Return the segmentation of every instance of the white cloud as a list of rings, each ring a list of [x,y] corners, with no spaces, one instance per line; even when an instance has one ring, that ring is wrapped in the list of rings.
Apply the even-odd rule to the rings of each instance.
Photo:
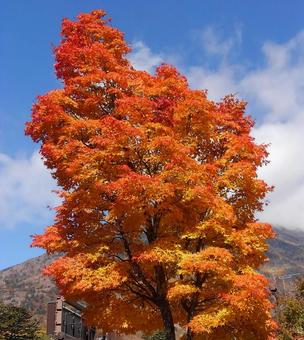
[[[132,51],[129,56],[129,59],[132,64],[136,69],[141,70],[145,70],[151,73],[153,72],[154,68],[160,64],[163,60],[162,56],[159,54],[152,53],[150,48],[145,45],[142,41],[138,41],[133,44],[132,45]]]
[[[269,195],[270,205],[266,207],[260,218],[273,224],[293,228],[299,228],[304,229],[304,161],[301,155],[304,142],[303,129],[304,131],[304,121],[291,119],[286,122],[274,122],[262,124],[255,129],[254,134],[258,142],[270,142],[269,150],[271,163],[266,167],[262,168],[260,172],[260,177],[264,179],[269,183],[274,184],[275,188],[274,192]]]
[[[58,202],[56,195],[50,191],[55,189],[55,184],[50,174],[44,166],[38,152],[34,152],[30,158],[12,158],[6,154],[0,153],[0,227],[12,228],[19,224],[32,223],[38,224],[43,223],[51,216],[51,212],[47,207],[49,206],[54,207]]]
[[[229,67],[223,65],[215,72],[203,67],[199,66],[188,67],[190,68],[186,72],[188,80],[193,88],[207,89],[209,98],[214,100],[218,100],[227,94],[231,93],[235,93],[239,92],[239,86],[236,81],[235,76],[236,72],[233,66]]]
[[[258,123],[253,132],[258,143],[272,143],[269,147],[270,157],[269,155],[270,164],[260,170],[260,176],[270,184],[275,186],[275,191],[268,196],[270,203],[263,213],[259,215],[260,219],[271,223],[289,228],[297,228],[304,229],[304,159],[303,155],[304,139],[304,32],[301,32],[287,42],[280,44],[272,42],[266,42],[262,47],[265,64],[249,70],[246,62],[238,64],[229,63],[229,53],[233,50],[233,46],[241,42],[241,33],[235,32],[235,36],[224,40],[219,39],[214,30],[209,28],[203,33],[203,42],[207,52],[221,57],[217,69],[210,70],[203,62],[199,65],[191,65],[183,70],[193,88],[208,89],[210,99],[218,100],[226,94],[233,93],[249,102],[249,107]],[[155,63],[158,57],[149,50],[151,58],[151,65]],[[150,65],[149,60],[145,59],[146,65]]]
[[[204,49],[207,53],[217,55],[222,57],[224,62],[225,62],[233,50],[238,49],[242,41],[242,32],[240,27],[236,27],[233,35],[226,39],[221,39],[218,33],[213,26],[210,26],[205,29],[197,33],[198,38],[202,41]]]

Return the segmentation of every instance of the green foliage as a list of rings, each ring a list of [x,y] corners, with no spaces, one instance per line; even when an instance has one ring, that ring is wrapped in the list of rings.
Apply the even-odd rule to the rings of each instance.
[[[295,335],[300,336],[304,336],[304,278],[297,283],[295,294],[284,297],[279,298],[278,306],[279,313],[278,314],[278,320],[280,324],[281,328],[281,334],[280,338],[286,340],[293,339]]]
[[[292,333],[295,333],[300,335],[304,335],[304,309],[303,300],[299,300],[295,297],[289,297],[291,298],[287,298],[285,302],[284,300],[283,310],[281,313],[280,318],[280,322],[283,327],[288,330]]]
[[[153,334],[154,335],[149,336],[145,336],[144,339],[147,340],[165,340],[167,339],[166,334],[166,332],[164,331],[158,331]]]
[[[0,302],[0,340],[34,340],[41,339],[40,335],[41,333],[38,322],[32,318],[32,316],[25,308],[12,305],[6,305]]]
[[[292,299],[287,302],[284,313],[285,322],[290,325],[294,325],[292,326],[299,332],[303,333],[304,329],[304,307],[302,301],[296,300],[297,299]]]
[[[304,279],[303,279],[299,281],[297,287],[297,294],[296,294],[299,299],[304,299]]]

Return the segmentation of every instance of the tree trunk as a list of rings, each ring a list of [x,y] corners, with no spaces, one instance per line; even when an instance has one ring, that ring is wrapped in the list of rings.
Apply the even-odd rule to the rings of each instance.
[[[174,323],[171,310],[170,305],[167,299],[167,281],[165,271],[162,265],[156,265],[154,268],[156,281],[157,285],[156,290],[158,297],[156,304],[157,304],[160,310],[166,334],[166,340],[175,340],[175,330]]]
[[[160,309],[166,335],[166,340],[174,340],[176,339],[175,334],[175,329],[172,315],[170,307],[168,301],[165,300],[161,302],[159,306]]]
[[[192,340],[193,339],[192,334],[192,332],[189,327],[188,329],[187,327],[186,340]]]

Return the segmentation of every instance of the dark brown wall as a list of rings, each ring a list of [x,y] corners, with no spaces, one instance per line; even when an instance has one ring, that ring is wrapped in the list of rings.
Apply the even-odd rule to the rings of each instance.
[[[56,306],[56,302],[49,302],[47,306],[47,334],[50,335],[54,335],[55,331],[55,318]]]

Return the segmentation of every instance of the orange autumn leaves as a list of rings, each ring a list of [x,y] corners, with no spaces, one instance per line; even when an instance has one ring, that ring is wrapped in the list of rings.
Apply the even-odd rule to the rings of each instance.
[[[44,248],[50,253],[58,252],[63,255],[47,268],[47,273],[54,277],[61,291],[67,298],[84,300],[87,304],[86,319],[105,330],[128,333],[140,330],[149,333],[163,327],[171,332],[169,339],[174,339],[172,324],[177,323],[186,328],[187,338],[226,339],[263,339],[272,338],[276,327],[270,316],[271,305],[268,300],[267,281],[255,270],[265,261],[266,240],[274,236],[271,227],[255,220],[255,213],[262,209],[264,197],[271,188],[257,177],[257,168],[265,163],[267,154],[264,145],[257,145],[249,134],[254,123],[245,114],[245,103],[229,95],[218,103],[208,100],[206,92],[190,88],[185,78],[173,66],[163,65],[157,68],[154,75],[134,69],[125,57],[130,50],[121,32],[108,24],[103,11],[95,11],[89,14],[80,14],[76,21],[64,20],[62,26],[62,41],[55,51],[57,77],[63,81],[63,88],[49,92],[39,97],[33,108],[31,122],[27,123],[26,132],[37,142],[41,142],[41,154],[61,189],[62,205],[56,208],[55,224],[48,227],[43,234],[34,236],[33,245]]]

